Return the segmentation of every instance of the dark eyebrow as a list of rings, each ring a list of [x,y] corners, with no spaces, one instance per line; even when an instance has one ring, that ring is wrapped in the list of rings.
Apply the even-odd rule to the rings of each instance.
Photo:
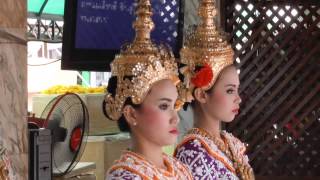
[[[157,100],[159,101],[163,101],[172,102],[172,99],[166,98],[161,98]]]
[[[229,87],[230,86],[236,88],[236,85],[234,84],[229,84],[225,85],[225,87]]]

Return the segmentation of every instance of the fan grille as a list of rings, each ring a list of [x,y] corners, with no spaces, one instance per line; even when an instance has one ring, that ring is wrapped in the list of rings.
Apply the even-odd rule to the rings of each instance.
[[[44,127],[52,130],[53,136],[52,154],[52,158],[53,176],[61,176],[66,174],[72,170],[79,160],[83,152],[88,134],[89,126],[88,128],[89,117],[87,109],[84,103],[78,95],[72,93],[68,93],[63,95],[58,96],[51,101],[49,103],[46,107],[41,116],[41,118],[45,119]],[[82,133],[79,148],[72,149],[71,140],[72,133],[76,128],[80,128]]]

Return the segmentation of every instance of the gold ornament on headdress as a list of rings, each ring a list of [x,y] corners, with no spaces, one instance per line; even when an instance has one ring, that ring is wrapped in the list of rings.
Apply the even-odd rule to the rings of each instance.
[[[106,106],[105,107],[106,112],[112,120],[118,120],[122,115],[124,103],[129,96],[134,104],[141,104],[150,88],[156,81],[167,79],[172,79],[176,84],[179,80],[178,78],[177,65],[173,54],[169,47],[163,45],[159,46],[154,45],[150,38],[151,32],[154,28],[154,24],[151,18],[152,14],[152,10],[150,0],[138,0],[138,5],[136,11],[137,16],[133,26],[136,32],[135,38],[133,42],[122,49],[119,55],[117,55],[111,65],[112,76],[117,76],[117,86],[115,98],[109,93],[106,94],[105,99]]]
[[[215,82],[219,74],[223,69],[229,65],[233,64],[233,57],[234,53],[233,50],[228,42],[224,32],[219,32],[216,27],[214,20],[216,16],[217,12],[215,6],[214,0],[202,0],[198,10],[198,14],[201,18],[201,22],[194,31],[187,35],[186,40],[183,47],[180,52],[181,58],[181,62],[187,65],[187,67],[182,69],[182,73],[184,74],[185,78],[185,84],[188,91],[192,91],[195,87],[191,82],[191,78],[196,75],[195,74],[196,67],[208,66],[211,67],[213,76],[207,84],[201,87],[202,89],[207,90],[211,88]]]

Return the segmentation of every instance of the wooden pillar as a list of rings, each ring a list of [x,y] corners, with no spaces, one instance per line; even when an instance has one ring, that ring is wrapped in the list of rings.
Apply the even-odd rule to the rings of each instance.
[[[8,166],[10,180],[23,180],[28,179],[28,168],[27,153],[28,155],[27,126],[26,118],[27,114],[27,53],[26,30],[27,9],[26,0],[1,0],[0,11],[0,148],[5,148],[5,161]]]

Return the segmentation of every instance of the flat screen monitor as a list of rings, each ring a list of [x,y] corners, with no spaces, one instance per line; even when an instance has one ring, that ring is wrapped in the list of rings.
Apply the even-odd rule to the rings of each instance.
[[[137,4],[137,0],[66,0],[65,7],[63,37],[62,54],[62,69],[93,71],[110,71],[110,65],[116,54],[120,53],[120,49],[123,44],[132,42],[135,34],[132,24],[135,19],[135,11]],[[163,43],[170,45],[176,57],[178,57],[180,49],[182,45],[182,33],[183,23],[182,0],[150,0],[153,8],[153,14],[152,18],[156,27],[151,33],[151,38],[156,44]]]

